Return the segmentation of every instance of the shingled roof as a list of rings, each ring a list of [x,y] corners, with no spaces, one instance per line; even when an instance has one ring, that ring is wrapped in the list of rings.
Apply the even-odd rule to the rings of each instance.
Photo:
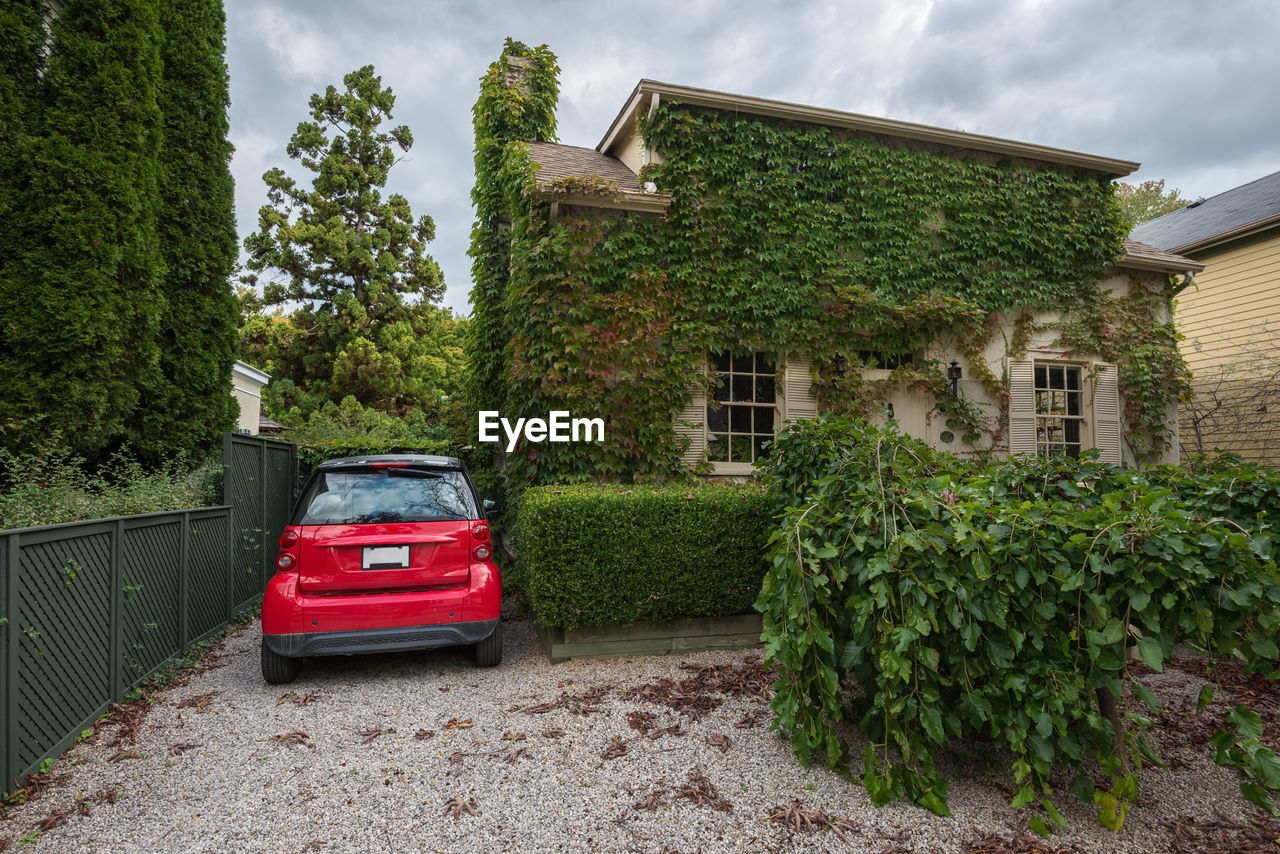
[[[527,143],[533,161],[539,167],[535,177],[536,184],[541,190],[557,179],[597,176],[618,185],[620,191],[640,193],[641,189],[636,174],[619,160],[590,148],[542,142]]]
[[[1204,269],[1204,265],[1192,259],[1130,239],[1124,242],[1125,254],[1120,262],[1122,266],[1180,273],[1188,271],[1198,273]]]
[[[1280,224],[1280,172],[1276,172],[1137,226],[1131,232],[1132,239],[1164,249],[1179,252],[1194,251],[1209,244],[1244,235],[1260,229]]]

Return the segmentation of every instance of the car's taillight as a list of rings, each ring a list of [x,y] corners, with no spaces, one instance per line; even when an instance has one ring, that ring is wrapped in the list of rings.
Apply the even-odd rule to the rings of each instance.
[[[475,546],[472,553],[474,558],[479,561],[484,561],[489,559],[492,553],[490,546],[484,543]]]
[[[490,534],[489,527],[486,522],[475,522],[472,526],[471,531],[472,537],[477,541],[484,542],[489,540]]]
[[[287,528],[281,535],[278,540],[280,551],[275,561],[277,568],[282,571],[296,570],[298,561],[297,548],[300,542],[300,536],[297,530]]]

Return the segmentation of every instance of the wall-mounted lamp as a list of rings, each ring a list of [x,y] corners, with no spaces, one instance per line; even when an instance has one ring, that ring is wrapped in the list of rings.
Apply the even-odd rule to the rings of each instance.
[[[847,360],[841,355],[837,354],[834,361],[834,368],[838,376],[843,377],[847,368]]]
[[[957,361],[952,360],[947,370],[947,377],[950,382],[953,398],[958,397],[958,383],[962,376],[962,370]]]
[[[887,415],[890,420],[895,418],[894,404],[890,401],[887,405]]]

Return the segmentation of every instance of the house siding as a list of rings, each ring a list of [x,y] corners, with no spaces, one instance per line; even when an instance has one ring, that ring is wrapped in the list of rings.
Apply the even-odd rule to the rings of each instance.
[[[1196,399],[1181,411],[1180,427],[1184,451],[1229,450],[1249,460],[1275,466],[1280,464],[1280,391],[1273,393],[1280,363],[1280,231],[1268,236],[1207,253],[1192,253],[1206,268],[1177,299],[1176,318],[1183,337],[1182,353],[1192,372],[1192,384]]]

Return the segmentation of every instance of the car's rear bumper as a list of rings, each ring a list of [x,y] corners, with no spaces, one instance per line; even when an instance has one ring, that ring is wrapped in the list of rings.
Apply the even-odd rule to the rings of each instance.
[[[488,637],[500,622],[496,619],[431,625],[320,632],[307,632],[283,634],[264,634],[263,642],[271,651],[283,656],[293,658],[315,655],[333,655],[405,651],[474,644]]]
[[[278,572],[267,584],[262,607],[262,630],[265,637],[351,638],[357,646],[381,632],[392,643],[409,643],[414,632],[433,632],[408,646],[389,646],[373,639],[377,649],[390,650],[473,643],[488,636],[488,631],[475,635],[477,630],[457,627],[494,625],[500,616],[502,593],[499,570],[490,562],[473,562],[467,584],[448,588],[338,594],[308,595],[300,586],[297,573]],[[271,649],[287,656],[285,641]],[[333,649],[333,654],[370,650]],[[295,653],[303,655],[321,654],[319,646],[313,652]],[[405,636],[395,642],[398,631]]]

